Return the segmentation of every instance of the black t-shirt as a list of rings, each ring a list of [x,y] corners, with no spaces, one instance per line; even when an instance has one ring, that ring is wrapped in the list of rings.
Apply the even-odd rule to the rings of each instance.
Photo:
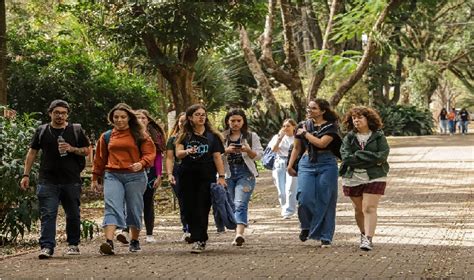
[[[461,121],[468,121],[468,117],[469,115],[467,111],[462,111],[459,113]]]
[[[187,136],[185,140],[183,141],[184,149],[188,149],[194,147],[197,149],[197,153],[189,155],[182,159],[182,164],[204,163],[205,164],[213,163],[213,153],[217,152],[224,153],[224,147],[222,142],[217,136],[210,132],[206,131],[202,136],[194,134],[190,136],[192,137]]]
[[[65,129],[56,129],[48,125],[42,135],[42,138],[40,142],[39,136],[41,129],[37,128],[31,142],[30,148],[37,150],[42,150],[41,157],[39,175],[39,183],[64,184],[81,183],[80,174],[82,170],[80,159],[85,157],[68,152],[67,156],[61,157],[59,153],[57,139],[59,135],[62,135],[66,142],[75,147],[88,147],[90,144],[89,140],[82,129],[76,144],[73,126],[70,123]]]
[[[439,116],[440,120],[447,120],[447,117],[448,113],[444,111],[441,111]]]
[[[240,165],[245,164],[244,160],[242,156],[242,153],[229,153],[227,156],[227,160],[229,165]],[[239,139],[235,141],[228,140],[228,145],[230,146],[233,144],[242,144],[240,140],[242,139]]]
[[[319,126],[315,125],[312,120],[307,120],[298,124],[297,128],[301,128],[306,124],[306,130],[314,136],[318,138],[322,138],[325,135],[331,136],[333,139],[325,149],[318,148],[313,145],[305,138],[300,135],[296,135],[295,138],[302,140],[305,150],[309,150],[312,159],[314,160],[318,155],[312,151],[325,150],[330,150],[336,157],[340,158],[340,148],[342,141],[339,133],[339,129],[336,123],[332,122],[327,122]]]

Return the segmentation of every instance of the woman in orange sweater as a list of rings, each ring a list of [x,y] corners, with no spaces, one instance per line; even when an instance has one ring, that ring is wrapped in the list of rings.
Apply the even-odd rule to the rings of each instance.
[[[129,252],[136,252],[141,251],[138,239],[141,227],[141,214],[143,210],[143,196],[147,183],[145,169],[151,167],[155,158],[156,151],[155,146],[151,138],[146,132],[145,128],[138,120],[133,110],[127,104],[119,103],[108,113],[108,119],[114,128],[102,134],[97,144],[94,162],[92,182],[93,188],[99,191],[103,189],[105,205],[103,226],[106,240],[100,247],[100,253],[104,255],[111,255],[115,254],[112,240],[116,229],[130,228],[131,237]]]

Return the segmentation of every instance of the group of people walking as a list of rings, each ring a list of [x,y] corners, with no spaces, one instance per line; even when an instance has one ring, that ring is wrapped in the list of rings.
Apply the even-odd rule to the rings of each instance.
[[[449,112],[444,108],[442,108],[438,116],[440,134],[447,134],[454,135],[456,132],[456,127],[458,127],[461,134],[464,135],[468,133],[468,127],[470,120],[470,115],[468,111],[464,107],[457,112],[456,108],[452,108]]]
[[[105,240],[98,249],[102,255],[115,255],[114,238],[129,245],[129,252],[141,251],[139,237],[144,216],[147,242],[153,242],[154,212],[153,194],[161,182],[163,155],[166,155],[165,170],[178,200],[183,233],[182,240],[192,245],[191,253],[202,253],[208,240],[208,218],[211,207],[211,185],[216,185],[228,192],[236,225],[232,246],[242,246],[246,242],[245,231],[248,225],[248,209],[258,174],[255,162],[263,156],[263,149],[258,134],[249,130],[245,112],[240,109],[230,109],[225,116],[223,134],[212,127],[204,105],[195,104],[179,115],[167,139],[163,129],[153,119],[146,110],[135,110],[120,102],[108,113],[108,121],[114,128],[101,134],[97,144],[93,166],[92,187],[104,194],[104,214],[103,225]],[[343,192],[353,201],[356,222],[361,234],[360,249],[372,250],[372,238],[375,233],[378,203],[385,190],[388,167],[387,159],[389,148],[382,131],[382,122],[375,110],[365,107],[355,107],[346,114],[342,121],[348,133],[342,140],[338,126],[341,122],[326,100],[317,99],[308,103],[306,120],[298,124],[292,119],[285,120],[280,131],[271,139],[269,146],[276,155],[272,173],[277,190],[283,219],[288,219],[297,213],[301,230],[298,238],[303,242],[309,239],[321,241],[321,247],[330,247],[334,238],[338,181],[338,173],[343,177]],[[66,213],[67,249],[66,254],[79,254],[81,172],[84,158],[90,151],[90,143],[80,126],[67,121],[71,109],[64,100],[54,100],[48,110],[52,122],[37,128],[26,159],[21,188],[27,189],[32,165],[39,150],[43,150],[37,191],[41,214],[40,260],[49,258],[54,254],[57,209],[61,202]],[[343,161],[338,171],[338,158]]]

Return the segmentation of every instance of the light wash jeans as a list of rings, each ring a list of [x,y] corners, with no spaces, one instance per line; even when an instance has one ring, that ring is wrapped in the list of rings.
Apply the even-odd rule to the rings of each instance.
[[[226,179],[227,187],[230,195],[235,207],[235,219],[237,224],[241,224],[248,225],[248,205],[256,183],[256,179],[245,164],[239,165],[230,165],[231,177]]]
[[[332,241],[335,229],[336,208],[338,181],[338,172],[336,159],[334,155],[328,151],[324,153],[319,153],[316,162],[311,162],[308,155],[304,154],[299,163],[298,178],[297,197],[299,206],[298,209],[298,215],[302,229],[309,230],[309,239]]]
[[[277,157],[274,163],[274,167],[272,171],[272,175],[274,183],[277,188],[278,194],[278,198],[280,203],[282,216],[290,216],[296,213],[296,206],[297,202],[296,197],[297,177],[293,177],[288,174],[287,169],[286,163],[287,157]]]
[[[105,204],[103,226],[114,225],[118,228],[124,229],[128,227],[134,227],[141,230],[142,216],[144,204],[143,199],[143,195],[146,189],[147,183],[147,177],[145,172],[129,173],[109,172],[105,172],[104,179],[104,198]]]
[[[440,120],[439,122],[440,134],[446,134],[450,133],[448,131],[448,120]]]

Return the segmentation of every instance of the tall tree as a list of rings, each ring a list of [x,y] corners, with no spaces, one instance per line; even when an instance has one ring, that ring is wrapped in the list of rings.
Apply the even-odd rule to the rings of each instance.
[[[5,0],[0,0],[0,105],[7,105],[7,62],[6,55],[7,57],[6,34],[6,17]]]
[[[173,102],[177,111],[182,111],[188,106],[197,102],[200,98],[193,88],[193,82],[195,75],[195,66],[201,51],[222,43],[231,38],[227,36],[238,23],[248,21],[258,16],[259,10],[255,8],[253,1],[247,1],[245,5],[234,1],[227,3],[218,0],[202,2],[198,1],[149,1],[130,3],[130,1],[122,1],[112,4],[103,4],[106,10],[106,28],[111,31],[114,37],[125,43],[131,48],[144,49],[151,63],[169,83]]]

